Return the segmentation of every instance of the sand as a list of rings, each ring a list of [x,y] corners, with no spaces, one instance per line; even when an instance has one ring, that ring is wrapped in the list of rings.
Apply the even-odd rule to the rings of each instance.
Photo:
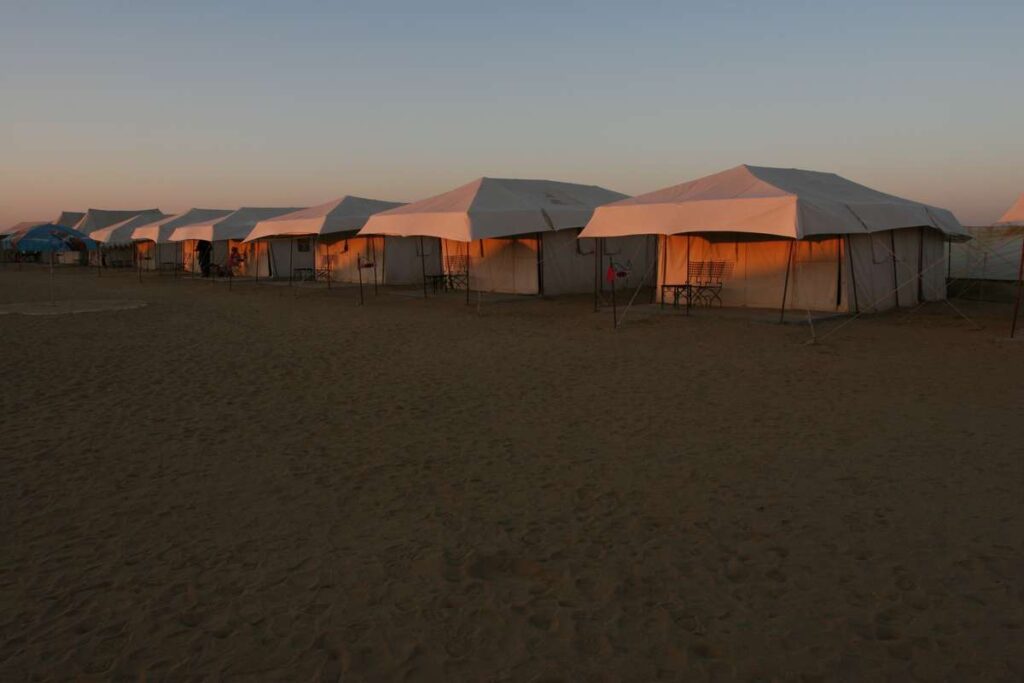
[[[1024,343],[1005,342],[1007,306],[957,304],[983,327],[978,331],[943,304],[858,320],[810,347],[807,328],[699,312],[690,318],[643,309],[619,331],[583,297],[465,306],[459,296],[424,300],[385,293],[359,308],[355,291],[192,281],[68,269],[58,272],[58,299],[145,301],[143,308],[61,316],[0,315],[2,386],[0,481],[0,679],[475,680],[1020,680],[1024,675],[1024,494]],[[0,267],[0,305],[48,298],[46,271]],[[819,323],[819,334],[841,323]]]

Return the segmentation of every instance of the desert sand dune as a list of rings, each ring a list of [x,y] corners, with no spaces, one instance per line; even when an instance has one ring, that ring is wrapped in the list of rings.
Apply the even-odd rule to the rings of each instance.
[[[0,679],[173,680],[201,677],[247,680],[1021,680],[1024,609],[1024,458],[1024,344],[1005,341],[1005,308],[962,305],[985,329],[975,330],[942,304],[856,321],[818,345],[807,346],[807,329],[711,316],[640,315],[615,332],[585,297],[466,307],[459,296],[427,300],[384,293],[359,308],[355,291],[202,282],[67,270],[56,275],[63,298],[145,300],[145,308],[65,316],[0,315],[2,402],[0,413]],[[0,267],[0,304],[48,298],[45,271]]]

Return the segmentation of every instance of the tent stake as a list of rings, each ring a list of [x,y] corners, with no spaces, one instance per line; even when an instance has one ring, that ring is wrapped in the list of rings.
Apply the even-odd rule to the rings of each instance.
[[[784,322],[784,316],[791,268],[792,266],[793,255],[795,240],[790,242],[787,260],[787,269],[785,274],[784,287],[782,302],[780,309],[780,315],[779,322],[780,324]]]
[[[1021,256],[1018,270],[1017,289],[1011,325],[1010,338],[1014,338],[1017,324],[1019,310],[1022,297],[1022,285],[1024,285],[1024,242],[1022,242],[1021,252]]]

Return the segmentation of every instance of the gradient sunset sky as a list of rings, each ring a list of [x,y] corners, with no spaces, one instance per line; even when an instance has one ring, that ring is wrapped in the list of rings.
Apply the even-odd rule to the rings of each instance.
[[[0,0],[0,228],[20,220],[51,219],[62,209],[158,207],[170,213],[192,207],[305,206],[346,193],[409,202],[482,176],[546,178],[598,184],[633,195],[745,163],[832,171],[885,191],[949,208],[967,225],[992,222],[1024,191],[1024,2],[861,2],[857,1],[756,2],[360,1],[318,2],[204,1]]]

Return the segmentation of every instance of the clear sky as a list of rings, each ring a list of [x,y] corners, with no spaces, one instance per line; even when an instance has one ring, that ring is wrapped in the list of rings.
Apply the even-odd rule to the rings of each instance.
[[[170,212],[192,207],[303,206],[346,194],[412,201],[482,176],[537,177],[599,184],[632,195],[746,163],[833,171],[879,189],[950,208],[968,225],[993,221],[1024,188],[1024,3],[848,0],[717,2],[363,0],[273,2],[256,0],[0,0],[0,224],[54,217],[60,209],[157,207]]]

